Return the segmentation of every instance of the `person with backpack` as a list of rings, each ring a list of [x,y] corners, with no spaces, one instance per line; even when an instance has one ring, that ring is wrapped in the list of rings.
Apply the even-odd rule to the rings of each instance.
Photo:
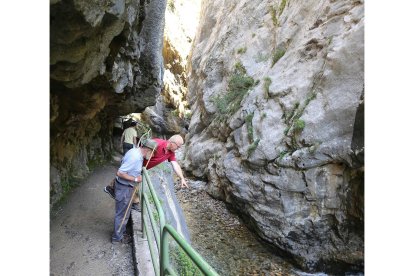
[[[133,148],[137,143],[137,138],[138,134],[136,128],[137,123],[136,121],[132,121],[129,127],[123,131],[120,142],[122,144],[120,145],[123,150],[123,155],[125,155],[127,151]]]

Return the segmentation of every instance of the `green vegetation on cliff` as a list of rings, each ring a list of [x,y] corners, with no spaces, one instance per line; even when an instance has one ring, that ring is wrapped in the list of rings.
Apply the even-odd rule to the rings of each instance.
[[[244,97],[247,93],[251,87],[255,86],[255,82],[253,78],[247,75],[246,69],[244,67],[240,62],[237,62],[231,75],[228,84],[227,91],[223,95],[219,95],[214,97],[213,101],[217,109],[218,113],[223,115],[226,114],[232,115],[240,108],[240,104]]]

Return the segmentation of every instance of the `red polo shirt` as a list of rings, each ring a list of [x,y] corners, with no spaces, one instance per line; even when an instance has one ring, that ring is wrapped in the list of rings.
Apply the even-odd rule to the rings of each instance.
[[[148,164],[148,160],[144,159],[143,165],[144,167],[147,165],[146,169],[150,169],[155,166],[166,160],[170,162],[172,161],[176,161],[175,153],[166,149],[168,141],[162,139],[156,138],[152,138],[158,144],[157,149],[153,154]]]

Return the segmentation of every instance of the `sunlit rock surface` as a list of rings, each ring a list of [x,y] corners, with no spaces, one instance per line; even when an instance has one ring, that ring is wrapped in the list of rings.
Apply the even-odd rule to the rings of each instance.
[[[364,148],[363,140],[364,108],[364,1],[246,1],[229,1],[203,0],[200,23],[192,51],[188,90],[192,116],[189,128],[184,167],[195,175],[210,179],[209,193],[235,206],[259,236],[295,259],[297,263],[307,270],[333,272],[338,271],[363,270],[364,250]]]
[[[186,135],[191,114],[189,105],[187,99],[187,84],[188,58],[198,24],[201,0],[169,0],[167,4],[165,17],[164,44],[162,53],[164,60],[164,65],[165,69],[163,77],[164,86],[160,96],[155,105],[147,108],[143,114],[143,121],[153,129],[154,133],[169,136],[173,134],[177,134]]]

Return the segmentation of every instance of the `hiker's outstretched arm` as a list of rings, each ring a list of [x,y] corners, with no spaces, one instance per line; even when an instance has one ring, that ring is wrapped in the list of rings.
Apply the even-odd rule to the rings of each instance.
[[[183,175],[182,170],[180,166],[177,161],[171,161],[171,163],[176,174],[180,177],[181,181],[181,188],[187,187],[188,188],[189,188]]]

